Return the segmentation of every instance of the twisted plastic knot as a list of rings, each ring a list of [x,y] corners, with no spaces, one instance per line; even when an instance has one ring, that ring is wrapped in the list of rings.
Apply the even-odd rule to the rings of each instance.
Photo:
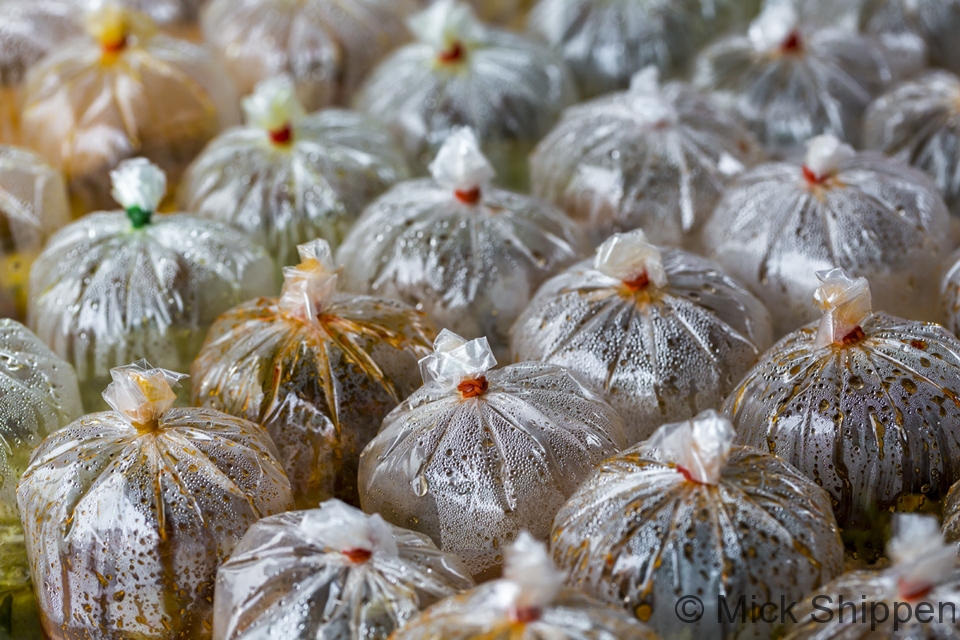
[[[688,421],[663,425],[651,437],[644,446],[644,451],[658,459],[676,464],[677,471],[688,481],[708,485],[718,485],[722,470],[726,463],[735,437],[735,432],[729,420],[713,409],[702,412]]]
[[[292,142],[296,125],[305,115],[305,110],[296,95],[296,86],[290,75],[282,75],[262,81],[256,85],[253,94],[243,99],[242,105],[248,124],[266,130],[273,144],[281,146]]]
[[[292,267],[283,267],[284,281],[278,307],[291,315],[307,322],[314,322],[328,305],[337,291],[338,281],[338,274],[332,258],[332,251],[328,242],[322,239],[318,239],[297,247],[302,263]]]
[[[132,364],[111,369],[112,381],[105,390],[102,395],[107,404],[138,430],[145,431],[155,429],[161,416],[171,409],[177,398],[174,389],[187,375],[153,367],[144,359]]]
[[[814,301],[824,314],[819,325],[815,345],[822,348],[833,344],[847,346],[856,344],[866,338],[862,325],[873,313],[870,289],[868,281],[862,277],[854,279],[841,268],[816,273],[822,284],[817,290],[814,296]]]
[[[643,290],[651,284],[657,287],[664,287],[669,283],[662,262],[662,256],[659,249],[647,241],[643,230],[636,230],[628,233],[613,235],[599,247],[595,258],[594,267],[603,274],[622,281],[628,288],[634,291]]]
[[[919,599],[941,584],[953,573],[957,566],[957,555],[955,546],[945,544],[937,517],[917,514],[896,514],[894,522],[894,536],[887,545],[888,556],[896,562],[890,570],[896,579],[899,597],[909,601]]]
[[[134,158],[120,163],[110,174],[112,185],[112,196],[126,212],[134,228],[142,228],[150,223],[166,192],[167,184],[165,174],[160,168],[144,158]]]
[[[422,12],[409,19],[409,27],[419,41],[428,44],[436,50],[437,62],[443,65],[459,64],[465,61],[474,44],[483,40],[485,29],[482,23],[477,20],[470,5],[456,0],[438,0]]]
[[[515,542],[507,549],[504,570],[504,579],[512,587],[506,609],[508,616],[513,623],[530,623],[539,619],[542,614],[542,609],[552,603],[559,592],[564,580],[564,574],[556,569],[544,544],[536,540],[525,531],[520,533]]]
[[[441,186],[452,190],[456,199],[466,204],[477,204],[481,199],[484,188],[488,186],[495,176],[495,171],[481,151],[479,142],[473,130],[468,127],[456,127],[441,147],[429,169],[435,181]]]
[[[420,360],[419,364],[425,385],[442,393],[458,392],[465,398],[477,397],[488,390],[488,382],[485,373],[496,366],[497,362],[486,338],[469,341],[445,328],[434,342],[434,352]]]
[[[369,515],[336,499],[331,499],[321,504],[319,509],[308,511],[301,520],[300,529],[306,538],[319,546],[339,553],[352,564],[360,564],[370,561],[374,556],[395,557],[399,552],[391,526],[377,514]]]

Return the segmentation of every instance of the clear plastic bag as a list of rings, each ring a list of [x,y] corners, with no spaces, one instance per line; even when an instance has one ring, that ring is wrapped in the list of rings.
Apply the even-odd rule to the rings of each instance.
[[[87,35],[58,48],[32,68],[23,90],[22,131],[23,144],[41,153],[51,164],[64,170],[76,207],[83,213],[111,207],[109,173],[124,159],[139,156],[147,157],[162,167],[175,185],[186,166],[221,129],[240,122],[237,94],[220,65],[203,48],[159,34],[148,16],[109,5],[87,16]]]
[[[869,561],[882,551],[882,513],[917,509],[941,499],[960,475],[954,462],[960,455],[960,342],[938,325],[910,321],[871,311],[871,289],[864,278],[853,279],[840,269],[819,274],[823,282],[816,299],[824,312],[822,319],[790,334],[768,352],[731,395],[724,408],[737,426],[739,442],[771,451],[793,465],[831,494],[836,516],[851,549]]]
[[[62,176],[39,157],[29,151],[0,145],[0,317],[22,318],[26,313],[28,278],[31,265],[52,233],[70,222],[71,216],[66,188]]]
[[[653,243],[677,246],[692,246],[703,220],[712,212],[724,189],[744,169],[758,163],[764,156],[756,140],[738,121],[716,109],[687,84],[676,82],[660,85],[656,68],[649,67],[635,76],[629,91],[600,98],[565,111],[559,125],[538,145],[530,159],[533,194],[553,202],[586,227],[597,246],[613,233],[642,228]]]
[[[136,358],[145,357],[161,366],[186,372],[200,349],[208,327],[220,314],[245,300],[275,293],[277,268],[267,253],[239,231],[185,214],[153,214],[164,193],[163,173],[141,158],[127,161],[113,172],[117,199],[125,211],[94,213],[74,222],[52,236],[31,269],[28,317],[31,328],[59,355],[75,366],[80,380],[84,403],[88,411],[104,407],[99,395],[110,379],[110,369]]]
[[[198,41],[202,39],[197,28],[201,11],[210,0],[80,0],[82,4],[90,11],[111,3],[132,10],[141,12],[150,16],[152,20],[169,32]]]
[[[745,284],[764,301],[773,315],[775,335],[779,337],[819,317],[809,298],[818,286],[816,271],[840,267],[870,280],[876,309],[921,321],[940,319],[936,278],[952,247],[950,215],[936,187],[924,174],[895,160],[870,153],[857,153],[828,136],[812,140],[804,165],[783,162],[760,165],[744,174],[728,189],[701,233],[701,245],[733,276]]]
[[[793,611],[796,624],[791,621],[782,636],[786,640],[855,640],[881,638],[892,640],[952,640],[960,637],[956,610],[960,597],[960,571],[957,566],[956,547],[944,544],[936,518],[931,516],[898,514],[894,521],[894,537],[886,547],[894,565],[882,571],[852,571],[826,585],[797,605]]]
[[[706,39],[731,28],[737,29],[756,14],[760,0],[540,0],[528,18],[528,30],[543,39],[562,54],[576,79],[582,94],[589,97],[627,88],[633,75],[649,65],[657,66],[665,76],[674,76],[683,72],[690,59]]]
[[[222,221],[243,230],[268,249],[281,266],[298,263],[297,245],[321,237],[336,247],[368,203],[396,183],[410,176],[405,160],[389,133],[374,121],[356,112],[330,109],[307,115],[294,94],[293,80],[284,76],[259,83],[254,96],[244,100],[248,126],[229,130],[214,140],[192,164],[181,182],[178,197],[181,210],[194,212],[206,218]]]
[[[730,446],[735,434],[728,420],[710,409],[687,422],[663,425],[645,445],[638,445],[602,463],[559,512],[554,523],[551,549],[559,567],[569,572],[567,583],[603,600],[624,607],[668,638],[769,638],[774,626],[748,615],[744,625],[739,615],[724,616],[722,594],[732,612],[743,595],[745,610],[765,602],[793,602],[844,571],[843,549],[827,493],[776,457],[748,447]],[[699,611],[703,616],[692,621],[678,614]],[[701,596],[698,608],[688,594]]]
[[[472,127],[483,144],[483,150],[498,174],[500,184],[521,190],[527,186],[527,156],[539,140],[550,131],[563,109],[576,101],[576,88],[561,59],[545,46],[525,36],[480,23],[473,15],[469,4],[456,0],[439,0],[411,19],[410,24],[417,40],[392,54],[372,72],[355,98],[355,106],[389,127],[400,142],[413,168],[423,174],[441,146],[457,126]]]
[[[524,530],[546,540],[554,514],[595,466],[625,445],[621,421],[613,408],[571,372],[554,365],[529,362],[493,369],[497,362],[485,338],[469,342],[445,329],[435,341],[436,352],[420,361],[425,385],[386,417],[380,432],[360,456],[360,499],[365,511],[379,513],[389,522],[428,535],[442,550],[460,555],[478,581],[499,575],[504,547]]]
[[[193,638],[211,638],[215,573],[251,524],[264,517],[294,508],[290,487],[267,432],[256,424],[205,408],[174,409],[174,386],[183,376],[142,363],[115,368],[104,397],[114,410],[90,415],[51,435],[37,449],[16,491],[44,629],[52,640],[87,637],[103,640]]]
[[[259,81],[287,73],[295,79],[300,99],[309,112],[332,104],[346,105],[362,80],[380,59],[411,37],[404,20],[418,7],[419,0],[211,0],[202,18],[204,36],[226,61],[229,70],[242,93],[250,93]]]
[[[16,144],[19,139],[19,112],[20,90],[28,69],[48,53],[72,38],[83,33],[81,16],[71,0],[1,0],[0,5],[0,144]]]
[[[337,253],[337,262],[344,266],[343,289],[399,299],[426,312],[441,327],[446,327],[469,338],[488,336],[498,358],[507,359],[509,329],[540,286],[548,278],[587,252],[589,243],[580,228],[561,211],[543,201],[489,186],[493,171],[479,150],[475,135],[467,129],[458,129],[442,148],[431,168],[434,178],[403,182],[372,203],[353,227]]]
[[[852,144],[858,143],[861,118],[869,103],[895,79],[895,67],[889,53],[875,41],[844,28],[824,27],[805,21],[791,4],[781,3],[767,8],[751,25],[748,34],[721,39],[703,51],[697,59],[694,83],[699,89],[711,92],[718,104],[738,114],[748,125],[772,154],[786,156],[792,154],[814,135],[831,134]]]
[[[21,640],[39,640],[41,636],[34,595],[30,584],[29,565],[16,499],[16,483],[27,467],[33,449],[48,435],[65,426],[83,414],[76,375],[71,367],[53,353],[25,327],[10,319],[0,319],[0,609],[5,612],[0,618],[0,637]]]
[[[863,31],[881,36],[885,39],[902,34],[919,36],[926,45],[929,60],[932,65],[949,69],[955,73],[960,74],[960,40],[956,37],[960,27],[960,0],[863,0],[860,10],[860,26]]]
[[[263,298],[247,302],[221,315],[209,330],[208,339],[193,365],[193,403],[256,421],[270,432],[293,486],[298,508],[308,508],[333,495],[357,505],[357,465],[361,450],[377,434],[384,416],[421,386],[417,361],[430,353],[434,333],[423,315],[397,301],[336,292],[337,277],[329,260],[329,245],[320,240],[301,247],[303,261],[298,267],[285,269],[286,281],[280,298]]]
[[[333,499],[312,510],[286,513],[266,518],[252,526],[217,575],[213,640],[314,640],[320,638],[382,640],[433,603],[473,586],[473,580],[459,557],[439,551],[427,536],[387,524],[377,515],[368,515]]]
[[[392,636],[393,640],[423,640],[427,639],[460,640],[544,640],[659,640],[655,632],[618,610],[595,601],[574,590],[562,587],[563,576],[553,565],[543,544],[537,542],[525,532],[507,551],[507,565],[503,579],[485,583],[461,595],[449,598],[435,605]]]
[[[863,143],[865,148],[877,151],[911,165],[927,173],[937,186],[956,220],[960,217],[960,114],[960,79],[947,71],[935,71],[897,85],[874,102],[866,112],[864,123]]]
[[[757,299],[712,262],[678,249],[661,250],[646,242],[642,231],[615,235],[602,246],[593,262],[582,262],[545,283],[513,329],[512,352],[517,360],[545,361],[576,370],[605,395],[623,417],[628,445],[645,439],[664,422],[685,419],[702,410],[717,407],[772,341],[769,313]]]

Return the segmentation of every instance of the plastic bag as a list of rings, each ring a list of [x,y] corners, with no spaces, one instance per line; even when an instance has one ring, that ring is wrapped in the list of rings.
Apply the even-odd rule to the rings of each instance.
[[[28,318],[31,328],[59,355],[76,367],[86,408],[91,409],[106,407],[98,395],[110,380],[110,369],[134,358],[145,357],[168,369],[187,371],[203,343],[206,330],[218,315],[245,300],[275,292],[276,268],[268,254],[239,231],[185,214],[160,215],[154,213],[164,191],[164,173],[141,158],[125,162],[114,173],[115,194],[125,211],[90,214],[53,235],[31,269]]]
[[[960,114],[960,79],[947,71],[936,71],[897,85],[874,102],[865,114],[863,142],[865,147],[885,154],[924,171],[935,183],[953,214],[955,229],[960,223],[960,182],[957,178],[960,173],[960,126],[956,115]]]
[[[920,37],[926,45],[929,61],[932,65],[949,69],[955,73],[960,73],[960,41],[955,37],[960,27],[960,0],[863,0],[860,12],[860,26],[863,31],[880,36],[886,40],[899,35],[912,35]]]
[[[150,17],[109,4],[87,17],[87,35],[58,48],[32,68],[24,89],[21,127],[24,144],[41,153],[47,161],[64,171],[77,209],[82,213],[111,207],[109,172],[125,159],[143,155],[162,167],[174,185],[187,165],[222,128],[240,122],[236,92],[220,66],[205,49],[158,33]]]
[[[81,4],[88,10],[96,10],[103,6],[112,4],[149,15],[151,19],[167,31],[194,41],[201,41],[202,37],[198,29],[198,23],[202,9],[210,0],[81,0]]]
[[[26,312],[28,279],[31,264],[40,252],[49,236],[71,220],[67,191],[62,176],[38,156],[28,151],[12,147],[0,146],[0,317],[23,318]]]
[[[534,146],[554,125],[563,108],[576,102],[576,90],[562,60],[545,46],[527,37],[477,22],[468,3],[455,0],[439,0],[409,20],[410,26],[417,40],[392,54],[372,72],[356,96],[355,106],[389,127],[401,143],[412,168],[423,174],[442,145],[458,126],[472,127],[483,144],[483,150],[498,174],[500,183],[510,188],[523,189],[527,186],[527,156]]]
[[[29,565],[16,499],[16,483],[27,467],[33,449],[49,434],[65,426],[83,414],[75,371],[23,326],[13,320],[0,319],[0,561],[0,607],[5,613],[0,619],[0,637],[22,640],[38,640],[42,637],[29,572]]]
[[[91,414],[49,436],[37,450],[16,491],[44,630],[54,640],[83,637],[111,640],[134,637],[143,639],[210,638],[216,570],[250,526],[261,518],[294,508],[290,485],[278,461],[276,450],[264,428],[210,409],[172,409],[175,382],[184,376],[155,368],[143,361],[112,370],[113,380],[103,395],[115,410]]]
[[[62,43],[83,33],[81,14],[70,0],[3,0],[0,4],[0,144],[17,144],[19,137],[19,115],[20,89],[29,68]]]
[[[229,71],[243,94],[250,93],[258,82],[287,73],[295,79],[299,97],[309,112],[332,104],[347,105],[362,80],[384,55],[411,37],[404,21],[418,6],[418,0],[211,0],[202,18],[204,36],[226,61]]]
[[[409,178],[406,162],[390,135],[374,121],[357,113],[341,110],[325,110],[307,116],[296,97],[291,78],[284,76],[259,83],[253,96],[244,100],[248,126],[229,130],[214,140],[188,169],[179,189],[180,208],[210,219],[222,221],[243,230],[268,249],[281,266],[298,263],[297,245],[320,237],[337,246],[368,203],[398,181]]]
[[[318,240],[301,247],[302,265],[285,269],[285,283],[280,298],[254,299],[224,313],[212,326],[204,346],[193,365],[193,403],[256,421],[269,431],[280,452],[280,458],[292,482],[298,507],[308,508],[332,496],[357,504],[357,465],[361,450],[376,434],[384,417],[419,387],[417,360],[429,353],[434,331],[423,315],[397,301],[337,292],[337,281],[326,242]]]
[[[553,556],[560,568],[569,572],[567,583],[612,604],[619,604],[668,638],[691,637],[713,640],[728,638],[767,638],[774,627],[768,617],[779,619],[779,606],[797,600],[844,571],[843,549],[827,493],[778,458],[748,447],[730,446],[735,434],[726,418],[711,409],[685,423],[664,425],[650,440],[602,463],[557,514],[551,538]],[[765,622],[753,616],[724,616],[723,605],[734,611],[741,596],[745,596],[745,609],[765,601],[776,603],[775,617],[768,608]],[[701,612],[699,620],[683,617],[680,612]],[[702,595],[698,608],[687,594]]]
[[[697,61],[693,84],[700,89],[711,92],[719,104],[738,114],[756,134],[772,154],[788,156],[798,150],[811,137],[828,133],[854,145],[858,143],[861,118],[869,103],[895,79],[895,71],[886,51],[871,39],[839,27],[823,27],[803,21],[791,4],[783,3],[768,7],[751,25],[748,34],[721,39],[703,51]]]
[[[865,275],[871,283],[875,308],[918,320],[934,320],[940,317],[936,293],[937,281],[929,275],[939,273],[951,247],[950,216],[940,194],[925,175],[898,162],[872,153],[854,153],[829,136],[812,139],[804,165],[783,162],[760,165],[741,176],[726,192],[701,233],[701,244],[729,273],[757,293],[773,314],[775,335],[780,336],[819,317],[809,297],[818,286],[815,272],[841,266],[855,276]]]
[[[337,262],[344,266],[343,289],[399,299],[426,312],[436,323],[468,338],[487,336],[498,358],[506,359],[509,329],[544,281],[586,253],[588,245],[585,235],[563,212],[538,199],[489,186],[491,168],[480,153],[474,133],[460,128],[449,138],[431,168],[434,178],[402,182],[370,205],[348,235],[337,253]]]
[[[657,66],[666,77],[682,73],[695,52],[708,38],[728,29],[737,29],[756,14],[760,0],[540,0],[529,16],[528,29],[560,52],[574,75],[583,95],[589,97],[627,88],[633,75],[649,65]]]
[[[538,145],[530,159],[533,193],[556,204],[588,229],[595,244],[599,244],[613,233],[642,228],[653,243],[677,246],[691,246],[704,219],[711,213],[725,187],[746,168],[764,159],[756,139],[734,119],[713,107],[688,85],[678,82],[660,85],[655,67],[637,73],[628,92],[607,96],[567,110],[556,128]]]
[[[273,640],[277,638],[350,638],[382,640],[434,602],[474,586],[468,570],[456,556],[439,551],[427,536],[389,525],[376,515],[368,515],[334,499],[313,510],[287,513],[266,518],[252,526],[218,574],[215,602],[214,640]]]
[[[573,590],[562,587],[563,576],[553,565],[543,544],[536,541],[524,531],[507,550],[507,561],[503,579],[485,583],[465,594],[449,598],[432,607],[393,636],[393,640],[421,640],[425,638],[442,638],[446,640],[484,640],[494,638],[509,638],[513,640],[535,640],[546,638],[553,640],[659,640],[655,632],[616,609],[605,606]]]
[[[960,250],[952,254],[943,266],[944,275],[941,282],[940,296],[941,308],[945,318],[946,327],[957,336],[960,329]]]
[[[683,420],[701,410],[718,406],[772,341],[769,313],[753,295],[722,271],[717,264],[678,249],[660,249],[648,243],[640,230],[616,235],[602,245],[594,260],[576,265],[545,283],[513,328],[512,351],[516,359],[544,361],[571,368],[604,393],[623,418],[628,445],[644,440],[666,421]]]
[[[572,373],[554,365],[529,362],[492,370],[496,361],[485,339],[468,341],[444,329],[435,343],[436,352],[421,361],[425,385],[386,417],[380,432],[360,456],[360,496],[364,511],[380,513],[387,521],[429,535],[442,550],[460,555],[478,581],[498,575],[503,561],[502,549],[524,529],[545,540],[554,514],[595,465],[625,446],[621,422],[614,409]]]
[[[925,638],[946,640],[960,637],[956,615],[956,604],[960,598],[960,572],[957,568],[956,547],[944,544],[936,517],[911,514],[896,514],[894,521],[894,536],[886,547],[894,566],[882,571],[856,571],[848,573],[823,587],[795,607],[794,616],[797,622],[786,629],[784,637],[789,640],[816,638],[820,640],[878,638],[921,640]]]
[[[864,278],[852,279],[840,269],[819,274],[824,283],[816,296],[824,311],[821,320],[791,333],[768,352],[728,398],[725,408],[737,427],[739,442],[772,451],[831,493],[837,519],[850,547],[869,562],[882,552],[882,513],[916,509],[942,498],[960,475],[954,463],[960,452],[960,342],[938,325],[910,321],[870,310],[871,291]]]

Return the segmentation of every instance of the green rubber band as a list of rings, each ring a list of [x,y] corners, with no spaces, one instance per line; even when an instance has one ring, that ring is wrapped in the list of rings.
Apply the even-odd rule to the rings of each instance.
[[[150,224],[153,213],[154,212],[141,209],[140,207],[131,207],[126,209],[126,213],[131,222],[134,229],[140,229]]]

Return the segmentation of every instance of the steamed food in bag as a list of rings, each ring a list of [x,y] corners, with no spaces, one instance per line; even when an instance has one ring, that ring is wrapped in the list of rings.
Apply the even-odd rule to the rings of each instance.
[[[566,583],[613,605],[619,605],[669,639],[692,637],[710,640],[729,638],[769,638],[776,625],[750,616],[724,616],[719,595],[734,609],[741,595],[749,603],[755,598],[777,603],[795,601],[844,571],[843,549],[827,493],[777,457],[749,447],[732,446],[735,434],[728,420],[711,409],[688,421],[663,425],[649,440],[601,463],[557,514],[551,537],[551,550],[558,567],[568,573]],[[700,619],[679,616],[677,611],[697,611],[683,607],[686,594],[702,594]]]
[[[112,369],[113,381],[103,394],[112,411],[90,414],[48,437],[36,451],[17,491],[44,631],[53,640],[80,638],[158,640],[211,638],[214,587],[217,570],[250,526],[261,518],[294,508],[290,485],[277,458],[277,451],[265,430],[253,423],[208,409],[172,409],[176,396],[174,388],[182,376],[142,362]]]
[[[553,565],[544,546],[525,532],[506,551],[507,557],[504,578],[483,584],[461,595],[453,596],[435,605],[394,634],[393,640],[422,640],[426,639],[461,640],[486,640],[506,638],[513,640],[638,640],[659,640],[658,634],[617,609],[606,606],[574,590],[562,586],[563,575]]]
[[[368,203],[409,174],[405,161],[388,132],[373,120],[352,111],[329,109],[307,115],[296,96],[292,79],[287,75],[258,83],[254,95],[243,100],[247,126],[228,130],[212,142],[189,167],[178,193],[181,209],[234,226],[250,235],[269,250],[280,266],[298,263],[297,245],[322,237],[336,248]]]
[[[830,493],[837,520],[844,531],[849,546],[869,561],[882,551],[882,514],[933,507],[960,478],[955,462],[960,452],[960,341],[938,325],[912,321],[875,311],[870,296],[876,289],[863,278],[853,278],[841,269],[817,273],[822,283],[814,297],[823,314],[820,320],[789,334],[769,351],[729,397],[724,407],[736,426],[740,443],[767,450],[790,463]]]
[[[33,450],[48,435],[62,428],[83,414],[76,375],[71,366],[54,354],[24,326],[12,320],[0,318],[0,608],[4,613],[0,618],[0,637],[22,640],[38,640],[42,637],[30,575],[24,537],[16,501],[16,485],[28,465]]]
[[[204,37],[225,61],[228,69],[242,94],[251,93],[258,82],[289,73],[295,81],[299,98],[309,111],[332,105],[347,105],[366,74],[391,50],[410,39],[405,20],[420,4],[420,0],[210,0],[202,19]]]
[[[503,560],[503,550],[523,530],[545,540],[556,511],[597,464],[625,446],[621,421],[615,410],[576,375],[555,365],[527,362],[494,369],[497,363],[486,339],[468,341],[445,329],[435,341],[435,352],[420,361],[425,385],[386,417],[380,432],[363,452],[360,462],[360,497],[364,511],[381,514],[389,523],[428,535],[442,550],[458,555],[478,581],[499,575]]]
[[[563,212],[540,200],[491,186],[495,172],[481,151],[474,132],[459,128],[446,142],[431,166],[432,178],[402,182],[371,203],[337,252],[337,262],[344,267],[343,285],[346,290],[399,299],[425,312],[435,323],[470,338],[488,337],[498,358],[506,358],[510,328],[543,281],[574,262],[588,250],[585,235]]]
[[[542,44],[525,36],[478,22],[468,4],[459,0],[438,0],[408,21],[417,40],[395,51],[371,72],[355,99],[355,106],[386,125],[394,133],[415,172],[425,173],[430,162],[458,126],[473,128],[502,185],[519,190],[527,186],[527,157],[536,143],[551,129],[564,107],[576,102],[576,90],[562,60]]]
[[[368,515],[337,500],[330,500],[311,510],[286,513],[265,518],[252,526],[218,573],[215,603],[214,640],[274,640],[281,637],[308,640],[323,638],[384,640],[429,605],[473,586],[473,581],[463,563],[454,555],[439,551],[427,536],[387,524],[377,515]]]
[[[86,35],[58,48],[31,69],[22,93],[22,142],[64,172],[76,207],[81,214],[111,207],[109,173],[123,160],[143,155],[160,166],[175,185],[188,164],[219,131],[240,121],[236,90],[212,55],[203,48],[159,33],[153,21],[146,15],[109,3],[86,16]]]
[[[875,153],[858,153],[832,136],[823,136],[811,140],[803,163],[781,162],[762,164],[744,174],[729,187],[701,233],[701,243],[709,255],[761,298],[773,314],[775,335],[779,337],[819,317],[815,307],[810,304],[810,295],[819,285],[815,271],[840,267],[869,279],[877,309],[919,320],[938,320],[940,313],[936,292],[938,275],[952,246],[950,215],[936,187],[923,173]]]
[[[517,360],[545,361],[577,371],[610,401],[623,417],[627,442],[631,445],[646,439],[664,422],[689,418],[699,411],[717,407],[772,341],[770,318],[762,303],[712,262],[678,249],[661,249],[647,242],[643,230],[611,236],[599,249],[593,261],[581,262],[543,284],[512,330],[512,353]]]
[[[385,416],[421,385],[417,361],[428,354],[435,334],[423,314],[395,300],[338,292],[339,277],[333,266],[328,244],[321,239],[300,247],[302,261],[298,266],[284,268],[285,281],[279,298],[252,299],[224,313],[214,323],[203,348],[192,367],[194,404],[217,409],[261,424],[270,432],[292,484],[298,507],[306,509],[331,496],[357,504],[357,466],[360,453],[378,431]]]
[[[218,315],[243,301],[276,292],[276,267],[268,254],[239,231],[186,214],[159,214],[155,212],[166,190],[165,174],[143,158],[125,162],[113,173],[114,195],[123,210],[88,215],[52,236],[30,271],[29,325],[55,352],[76,367],[86,408],[91,411],[105,406],[99,394],[110,380],[110,370],[134,358],[145,357],[162,366],[186,371],[199,351],[208,328]]]

